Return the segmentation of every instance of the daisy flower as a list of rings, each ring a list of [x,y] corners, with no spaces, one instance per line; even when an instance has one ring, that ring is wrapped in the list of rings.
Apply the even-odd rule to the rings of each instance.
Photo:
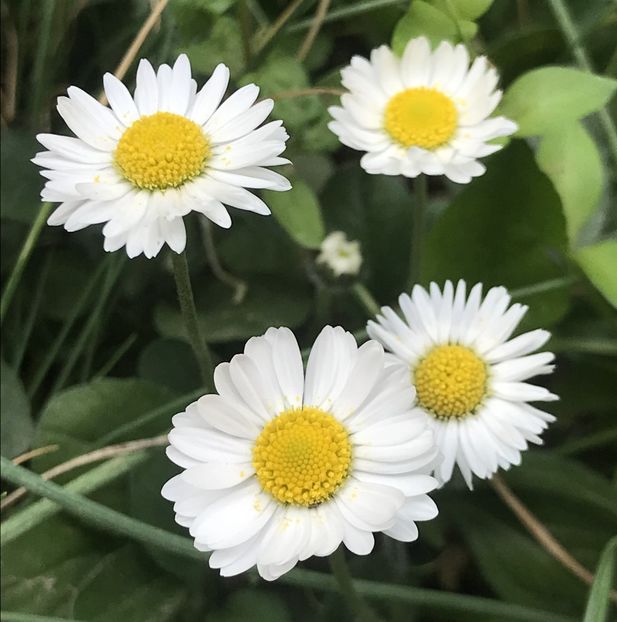
[[[198,93],[187,55],[179,56],[173,68],[163,63],[156,73],[148,60],[141,60],[137,71],[135,92],[133,97],[122,82],[109,73],[105,74],[103,82],[110,109],[73,85],[68,90],[68,97],[58,97],[57,110],[76,137],[42,134],[36,137],[48,150],[37,154],[33,162],[44,168],[41,172],[48,180],[41,194],[43,200],[61,203],[48,220],[49,225],[63,225],[66,230],[75,231],[93,224],[104,223],[105,251],[115,251],[125,246],[129,258],[144,254],[150,258],[156,256],[165,243],[178,254],[185,249],[186,235],[183,217],[193,211],[199,212],[222,227],[230,228],[231,220],[225,205],[266,215],[271,213],[265,203],[245,188],[264,188],[281,191],[291,188],[287,179],[265,167],[289,163],[281,156],[288,136],[280,121],[273,121],[257,129],[271,112],[274,101],[267,99],[255,104],[260,89],[254,83],[241,88],[221,103],[229,81],[229,69],[221,63]]]
[[[320,246],[320,253],[316,259],[317,263],[324,264],[329,268],[336,277],[347,275],[358,275],[362,264],[362,258],[359,241],[349,241],[345,233],[341,231],[334,231],[324,238]]]
[[[422,173],[430,175],[444,175],[454,182],[465,183],[485,172],[485,166],[476,160],[498,151],[503,146],[489,142],[494,138],[511,134],[517,130],[517,124],[502,116],[489,118],[500,100],[502,93],[496,89],[498,74],[484,56],[477,57],[471,65],[467,49],[461,44],[454,46],[444,40],[432,53],[428,39],[421,37],[409,41],[400,59],[385,45],[372,51],[370,60],[355,55],[341,73],[343,86],[350,92],[341,96],[342,107],[333,106],[328,110],[334,119],[328,126],[345,145],[367,153],[361,158],[361,166],[369,173],[415,177]]]
[[[383,307],[376,321],[368,321],[368,335],[380,342],[393,354],[394,364],[405,373],[417,392],[417,405],[413,412],[422,415],[433,430],[444,460],[435,469],[436,476],[444,483],[451,479],[455,463],[472,489],[472,474],[487,479],[499,469],[520,464],[522,451],[526,450],[529,442],[541,444],[540,434],[555,417],[527,403],[559,399],[546,389],[526,382],[531,376],[552,373],[554,355],[549,352],[531,354],[548,340],[550,333],[539,329],[511,338],[513,332],[529,307],[517,303],[510,306],[510,297],[504,287],[492,287],[482,300],[482,284],[476,284],[466,297],[466,284],[461,279],[455,289],[449,280],[442,290],[433,282],[429,292],[416,284],[410,296],[402,294],[399,299],[403,320],[389,307]]]
[[[374,532],[382,532],[401,541],[414,541],[419,533],[414,521],[429,520],[437,514],[436,506],[426,493],[435,488],[437,481],[428,475],[437,452],[431,432],[424,417],[411,411],[415,392],[398,369],[385,367],[383,346],[372,340],[358,348],[354,336],[340,328],[325,327],[311,350],[305,374],[301,354],[293,333],[287,328],[270,329],[262,336],[249,339],[243,353],[216,367],[214,379],[218,394],[204,396],[173,418],[168,457],[185,470],[164,485],[161,495],[174,502],[177,523],[188,527],[197,549],[212,552],[208,563],[224,576],[233,576],[255,566],[265,580],[274,580],[310,556],[328,556],[342,543],[352,552],[364,556],[374,548]]]

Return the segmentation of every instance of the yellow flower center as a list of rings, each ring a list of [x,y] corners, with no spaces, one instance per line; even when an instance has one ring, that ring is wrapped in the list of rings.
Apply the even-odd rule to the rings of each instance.
[[[458,345],[442,345],[434,348],[415,368],[412,379],[415,385],[419,402],[437,418],[446,419],[453,417],[460,418],[472,412],[479,405],[486,393],[487,369],[485,364],[471,349]]]
[[[329,499],[345,480],[349,472],[351,461],[351,445],[345,427],[331,415],[314,407],[285,410],[266,425],[257,439],[253,451],[253,463],[257,478],[263,489],[281,503],[310,507],[315,506]]]
[[[437,90],[430,88],[421,87],[408,89],[397,94],[391,98],[386,107],[384,121],[386,130],[394,140],[407,149],[414,146],[426,149],[435,149],[448,141],[453,135],[456,129],[458,116],[454,103],[450,98]]]
[[[140,189],[155,190],[162,190],[172,187],[177,187],[201,173],[205,163],[211,152],[209,142],[197,124],[182,116],[167,112],[158,112],[152,115],[142,117],[133,123],[124,133],[120,139],[114,154],[115,162],[124,177]]]

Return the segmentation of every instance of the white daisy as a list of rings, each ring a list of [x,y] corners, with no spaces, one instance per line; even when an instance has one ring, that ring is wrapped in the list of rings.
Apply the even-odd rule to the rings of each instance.
[[[184,251],[186,239],[183,217],[193,211],[200,212],[222,227],[229,228],[232,222],[225,205],[266,215],[271,212],[263,201],[245,188],[264,188],[281,191],[290,189],[290,184],[284,177],[264,167],[289,163],[281,156],[288,136],[280,121],[273,121],[257,129],[272,110],[273,100],[267,99],[255,104],[260,89],[254,83],[239,89],[221,104],[229,79],[229,69],[220,63],[199,93],[186,55],[180,55],[172,68],[164,63],[156,73],[148,60],[141,60],[137,71],[135,92],[132,97],[122,82],[109,73],[104,75],[104,89],[111,108],[102,105],[78,87],[70,86],[67,97],[58,97],[57,110],[77,138],[42,133],[36,137],[49,150],[37,154],[33,161],[47,170],[40,171],[48,180],[41,194],[43,200],[62,203],[47,220],[49,225],[63,225],[66,230],[75,231],[92,224],[104,223],[105,250],[114,251],[124,246],[130,258],[143,253],[148,257],[155,257],[165,242],[177,253]]]
[[[435,504],[425,493],[435,488],[437,481],[428,475],[437,451],[424,417],[411,412],[415,392],[396,368],[385,369],[383,347],[373,340],[358,348],[354,336],[340,328],[325,327],[311,350],[305,375],[298,343],[289,328],[270,329],[262,336],[249,339],[243,353],[216,367],[214,380],[218,394],[206,395],[174,417],[167,456],[185,470],[166,483],[161,494],[175,503],[176,522],[189,528],[198,550],[212,551],[209,564],[224,576],[236,575],[256,565],[261,577],[272,581],[310,556],[328,556],[343,542],[349,550],[362,556],[373,549],[375,532],[383,532],[401,541],[413,541],[419,535],[414,521],[429,520],[438,513]]]
[[[549,352],[531,354],[548,340],[551,333],[538,329],[510,338],[528,307],[517,303],[509,307],[510,297],[504,287],[491,288],[482,301],[482,284],[474,285],[467,298],[465,281],[460,280],[455,289],[449,280],[442,291],[432,282],[429,292],[416,284],[410,296],[403,294],[398,298],[404,321],[390,307],[383,307],[376,321],[369,321],[367,329],[370,337],[379,341],[392,353],[395,366],[403,371],[418,393],[415,414],[421,413],[433,428],[443,459],[434,472],[443,483],[451,479],[455,462],[471,489],[472,473],[481,478],[488,478],[500,468],[508,469],[511,464],[518,465],[528,442],[542,444],[540,434],[555,418],[527,403],[559,399],[547,389],[524,382],[532,376],[552,372],[554,355]]]
[[[385,45],[372,51],[370,60],[355,55],[342,71],[342,84],[350,91],[341,97],[342,107],[332,107],[328,110],[334,119],[328,126],[346,146],[365,152],[360,164],[369,173],[415,177],[422,173],[430,175],[445,175],[454,182],[465,183],[485,172],[485,167],[476,159],[497,152],[503,146],[489,142],[494,138],[511,134],[518,129],[515,123],[501,116],[488,118],[500,101],[502,93],[496,89],[499,75],[484,56],[477,57],[471,65],[467,49],[461,44],[454,46],[444,40],[432,53],[428,39],[421,37],[409,41],[400,59]]]
[[[327,265],[336,277],[344,275],[358,275],[362,262],[362,257],[360,249],[360,243],[357,241],[349,241],[343,231],[334,231],[324,238],[320,246],[320,253],[317,258],[317,262]]]

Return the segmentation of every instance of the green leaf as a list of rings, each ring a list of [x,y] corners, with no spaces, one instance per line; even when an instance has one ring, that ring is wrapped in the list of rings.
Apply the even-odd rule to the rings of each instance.
[[[243,589],[233,593],[222,608],[213,612],[208,617],[209,622],[244,622],[248,620],[268,620],[268,622],[290,622],[292,618],[281,597],[274,593],[259,591],[255,589]]]
[[[70,388],[53,396],[44,409],[37,426],[35,440],[37,445],[44,445],[56,443],[60,446],[59,450],[51,454],[37,458],[33,462],[36,470],[42,471],[53,465],[90,450],[97,446],[98,439],[122,425],[150,411],[170,400],[172,393],[167,389],[139,379],[117,379],[105,378],[86,384]],[[161,432],[160,421],[140,429],[140,436],[154,435]],[[131,440],[134,436],[117,440]]]
[[[570,245],[575,247],[578,234],[582,227],[598,206],[604,181],[604,174],[602,161],[594,140],[579,122],[561,127],[543,136],[536,154],[538,166],[552,181],[560,197],[566,220],[566,224]]]
[[[178,393],[186,393],[201,386],[200,374],[192,348],[186,341],[175,339],[155,339],[141,352],[138,363],[138,376],[157,385],[165,386]]]
[[[1,132],[0,167],[1,173],[0,194],[1,214],[3,219],[8,219],[23,223],[31,223],[40,209],[40,191],[44,181],[38,172],[39,168],[30,161],[37,151],[43,150],[30,132],[3,127]]]
[[[507,601],[530,606],[549,608],[553,611],[564,613],[578,613],[584,599],[585,589],[581,582],[529,537],[496,517],[494,513],[487,511],[486,505],[482,503],[482,508],[476,503],[460,498],[454,517],[461,529],[484,578],[500,597]]]
[[[554,131],[602,108],[610,99],[617,87],[617,80],[600,76],[576,69],[563,67],[543,67],[528,72],[516,80],[507,90],[498,111],[519,124],[517,135],[528,136]]]
[[[445,13],[423,0],[414,0],[408,11],[397,23],[392,36],[392,49],[398,56],[402,54],[409,40],[421,36],[426,36],[434,46],[443,40],[458,42],[459,38],[456,23]]]
[[[476,20],[489,10],[494,0],[451,0],[459,16],[468,20]]]
[[[186,592],[178,582],[164,575],[151,564],[146,556],[133,545],[128,545],[104,556],[88,574],[80,584],[79,591],[74,600],[73,615],[78,619],[90,622],[107,622],[114,620],[125,622],[172,622],[183,609],[186,598]]]
[[[609,608],[610,604],[609,599],[609,594],[613,586],[613,578],[615,574],[615,567],[617,556],[617,536],[611,539],[607,544],[602,554],[596,569],[594,581],[589,596],[584,617],[583,622],[605,622],[608,618]]]
[[[264,191],[265,199],[279,223],[296,242],[305,248],[312,249],[318,249],[325,235],[324,225],[318,200],[311,188],[303,180],[295,179],[291,190],[284,192]]]
[[[305,89],[311,86],[310,80],[302,63],[290,55],[279,56],[279,52],[273,51],[268,57],[262,66],[255,71],[247,74],[239,81],[241,85],[252,83],[259,85],[262,97],[268,97],[289,91],[293,91]],[[300,131],[311,121],[318,118],[324,107],[318,96],[304,96],[300,97],[281,98],[275,101],[273,113],[274,118],[283,120],[285,126],[292,136]]]
[[[231,291],[219,282],[210,282],[196,292],[197,308],[206,310],[198,315],[202,328],[210,343],[217,343],[244,339],[264,333],[270,326],[285,326],[293,328],[303,323],[310,311],[311,301],[309,291],[301,284],[279,280],[275,281],[263,279],[251,283],[244,299],[238,304],[231,303]],[[179,310],[175,307],[163,303],[156,307],[154,317],[156,328],[162,336],[186,339],[184,326]]]
[[[513,289],[562,276],[564,270],[555,259],[555,253],[564,250],[566,245],[565,224],[558,197],[549,181],[538,169],[529,148],[520,141],[513,141],[505,150],[486,160],[487,173],[474,180],[456,197],[435,224],[427,237],[422,275],[424,282],[464,279],[471,284],[481,281],[486,287],[500,285]],[[528,303],[531,307],[521,328],[546,326],[562,317],[567,308],[569,292],[564,288],[521,298],[520,301]]]
[[[587,276],[595,286],[614,307],[617,307],[617,271],[615,267],[617,264],[617,240],[607,240],[597,244],[584,247],[577,250],[572,254],[574,258],[585,272]]]
[[[17,456],[31,447],[31,443],[34,433],[34,425],[32,421],[30,410],[30,404],[20,380],[12,368],[1,360],[0,397],[1,403],[0,409],[1,413],[0,421],[1,427],[1,455],[10,458]]]
[[[178,53],[184,52],[188,55],[194,72],[209,75],[219,63],[224,62],[229,68],[232,75],[240,75],[244,70],[244,61],[242,33],[239,24],[232,18],[227,16],[217,17],[209,31],[209,36],[203,40],[182,45],[177,48]]]

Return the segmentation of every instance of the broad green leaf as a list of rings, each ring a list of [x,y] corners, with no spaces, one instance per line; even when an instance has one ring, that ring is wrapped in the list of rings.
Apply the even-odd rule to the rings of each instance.
[[[397,54],[402,55],[409,40],[421,36],[427,36],[434,46],[441,40],[448,40],[456,42],[458,35],[456,25],[449,16],[437,8],[422,0],[414,0],[406,14],[400,19],[395,28],[392,37],[392,49]]]
[[[0,396],[1,402],[0,410],[1,414],[0,420],[1,426],[1,454],[6,457],[13,458],[30,448],[34,432],[34,428],[30,411],[30,404],[20,380],[12,368],[1,360]]]
[[[617,560],[617,536],[614,536],[607,544],[603,552],[595,572],[594,582],[591,589],[584,616],[583,622],[605,622],[608,618],[610,604],[609,599],[609,594],[614,585],[615,567]]]
[[[602,161],[594,140],[580,123],[576,122],[559,128],[543,136],[536,154],[536,158],[540,168],[552,181],[560,197],[565,217],[570,246],[576,246],[577,237],[582,227],[598,206],[604,181],[604,174]]]
[[[244,339],[264,333],[270,326],[285,326],[293,328],[303,323],[310,311],[311,299],[306,287],[296,283],[281,281],[262,280],[251,282],[242,303],[232,304],[230,289],[217,282],[210,282],[196,292],[197,308],[205,310],[198,316],[203,330],[210,344]],[[155,325],[162,336],[186,339],[185,329],[178,308],[161,303],[155,310]]]
[[[617,87],[617,80],[600,76],[576,69],[564,67],[543,67],[528,72],[516,80],[507,90],[498,111],[519,124],[517,135],[522,136],[544,134],[554,131],[600,109],[609,101]]]
[[[475,20],[482,16],[491,6],[494,0],[452,0],[452,3],[460,17],[469,20]]]
[[[281,597],[274,593],[245,588],[232,594],[222,608],[214,611],[209,617],[209,622],[245,622],[249,620],[268,620],[268,622],[289,622],[293,619]]]
[[[505,150],[486,160],[487,173],[473,181],[455,198],[427,235],[422,274],[424,282],[464,278],[470,284],[481,282],[486,286],[503,285],[512,289],[563,276],[563,269],[554,258],[556,252],[566,250],[565,224],[559,200],[549,180],[539,171],[529,148],[520,141],[513,141]],[[518,301],[531,305],[522,327],[545,327],[560,318],[567,309],[568,290],[564,288],[522,298]]]
[[[318,200],[311,188],[303,180],[295,179],[291,190],[284,192],[264,191],[265,199],[277,220],[294,240],[303,247],[310,249],[318,249],[325,235],[324,225]]]
[[[176,393],[186,393],[201,386],[200,374],[192,348],[186,341],[175,339],[156,339],[148,344],[145,349],[141,352],[138,363],[138,375],[143,379],[159,385],[168,387]]]
[[[608,240],[576,250],[572,255],[582,268],[590,280],[595,286],[613,306],[617,307],[617,268],[617,240]]]
[[[35,439],[36,445],[58,444],[61,449],[51,454],[34,459],[35,470],[43,471],[53,465],[96,447],[98,439],[116,428],[169,401],[173,395],[170,390],[139,379],[118,379],[106,378],[86,384],[73,387],[54,395],[47,404],[37,424]],[[140,430],[141,437],[161,433],[161,424],[158,422]],[[129,437],[117,440],[131,440]]]
[[[563,613],[575,614],[580,611],[585,595],[585,588],[582,583],[526,534],[518,528],[514,528],[499,518],[483,504],[461,498],[456,507],[450,506],[454,513],[453,519],[457,521],[485,580],[501,598],[507,601]]]

